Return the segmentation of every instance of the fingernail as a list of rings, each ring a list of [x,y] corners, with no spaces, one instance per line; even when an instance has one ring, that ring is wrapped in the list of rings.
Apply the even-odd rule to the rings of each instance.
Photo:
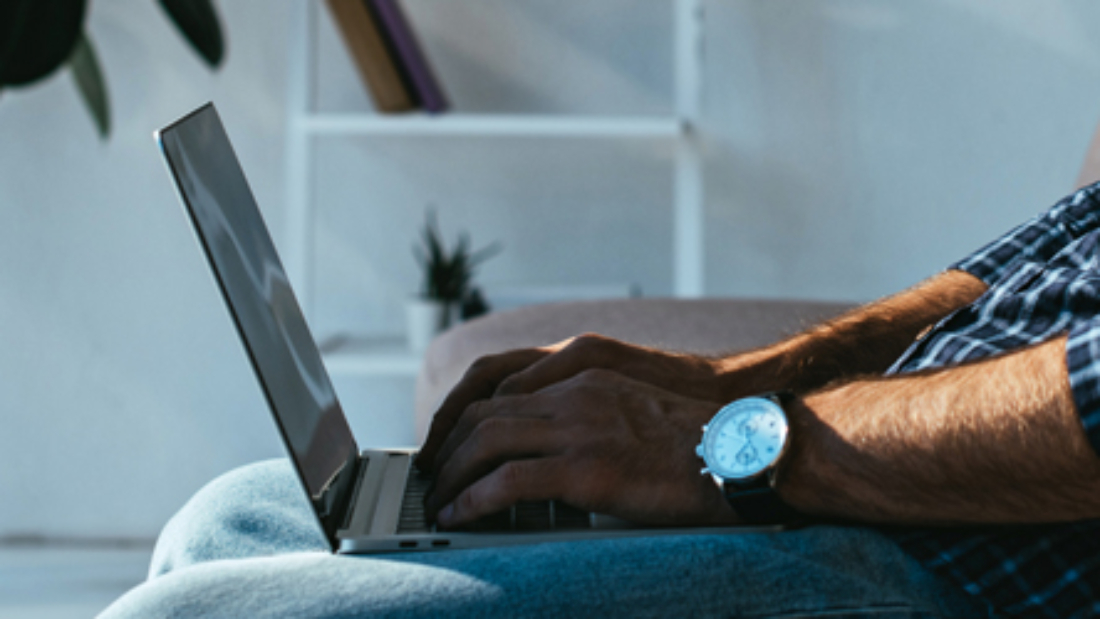
[[[454,508],[453,504],[447,504],[438,514],[437,519],[439,523],[445,527],[449,527],[454,516]]]

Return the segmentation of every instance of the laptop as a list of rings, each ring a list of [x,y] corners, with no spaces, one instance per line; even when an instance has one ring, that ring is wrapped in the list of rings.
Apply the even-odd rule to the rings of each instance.
[[[422,502],[432,480],[412,466],[415,450],[360,450],[342,410],[322,360],[245,177],[215,108],[210,102],[155,134],[180,196],[237,329],[299,479],[333,553],[360,554],[445,550],[614,537],[716,532],[776,530],[780,527],[691,528],[642,528],[609,516],[589,513],[555,501],[519,503],[462,531],[439,531],[428,523]]]

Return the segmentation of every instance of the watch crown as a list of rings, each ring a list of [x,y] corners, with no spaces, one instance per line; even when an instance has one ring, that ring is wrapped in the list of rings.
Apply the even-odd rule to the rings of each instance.
[[[704,433],[708,431],[709,425],[709,424],[702,426],[702,430]]]
[[[697,456],[701,458],[704,457],[704,448],[702,444],[700,444],[696,446],[695,452]]]
[[[708,468],[704,468],[700,470],[700,474],[703,476],[711,475],[711,471]]]

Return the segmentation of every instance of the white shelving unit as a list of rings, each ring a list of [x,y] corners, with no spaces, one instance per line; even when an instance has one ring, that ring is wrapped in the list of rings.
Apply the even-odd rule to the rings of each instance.
[[[437,116],[417,115],[388,117],[375,115],[329,113],[309,115],[301,118],[300,131],[313,136],[335,135],[408,136],[498,137],[583,138],[677,138],[685,133],[687,127],[677,119],[642,117],[572,117],[554,116],[450,114]]]
[[[287,272],[299,293],[306,316],[312,315],[314,250],[313,243],[315,213],[311,198],[314,142],[333,136],[406,136],[564,139],[669,140],[674,147],[673,236],[673,286],[676,297],[698,297],[704,294],[704,246],[702,161],[696,130],[700,110],[703,18],[701,0],[670,0],[674,30],[675,114],[667,116],[595,116],[447,113],[436,116],[417,114],[386,116],[366,111],[362,113],[317,113],[312,110],[312,39],[317,30],[319,2],[305,1],[294,4],[297,13],[291,46],[288,130],[286,238],[283,245]],[[421,364],[420,355],[409,350],[401,338],[364,338],[341,334],[324,338],[321,347],[329,372],[367,376],[415,376]]]

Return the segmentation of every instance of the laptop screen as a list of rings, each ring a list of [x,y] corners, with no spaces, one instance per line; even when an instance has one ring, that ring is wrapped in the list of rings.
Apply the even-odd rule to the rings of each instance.
[[[306,323],[244,175],[215,109],[209,104],[159,132],[159,140],[172,173],[274,415],[311,498],[317,501],[342,467],[359,452]]]

